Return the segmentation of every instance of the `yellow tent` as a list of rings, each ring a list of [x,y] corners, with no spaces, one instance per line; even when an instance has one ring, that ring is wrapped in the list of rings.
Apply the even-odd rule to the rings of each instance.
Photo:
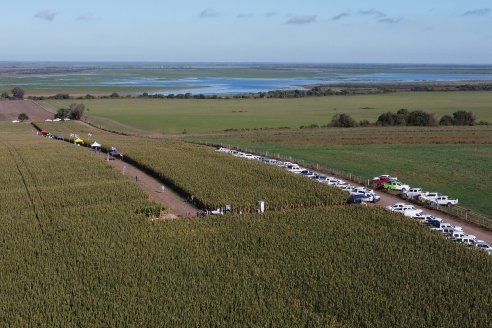
[[[74,140],[74,143],[83,144],[84,144],[84,141],[82,139],[78,138]]]

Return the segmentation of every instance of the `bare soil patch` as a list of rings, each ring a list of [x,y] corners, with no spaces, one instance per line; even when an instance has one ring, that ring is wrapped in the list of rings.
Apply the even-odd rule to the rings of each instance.
[[[37,104],[31,100],[2,100],[0,103],[0,121],[12,121],[18,118],[19,114],[24,113],[28,115],[30,121],[42,121],[46,119],[53,119],[53,114]]]

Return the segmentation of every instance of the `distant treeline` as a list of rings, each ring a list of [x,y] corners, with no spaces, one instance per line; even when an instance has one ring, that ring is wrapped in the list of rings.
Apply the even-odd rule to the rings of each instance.
[[[297,98],[312,97],[335,96],[381,94],[395,92],[407,92],[411,91],[415,92],[454,91],[492,91],[492,84],[477,83],[475,84],[466,84],[458,85],[452,84],[448,85],[444,84],[397,84],[393,85],[389,84],[375,85],[370,87],[362,85],[330,86],[315,86],[308,90],[279,90],[264,92],[239,94],[235,95],[210,95],[186,93],[182,94],[150,94],[146,92],[138,95],[121,95],[115,92],[109,95],[95,96],[88,94],[84,96],[75,97],[65,93],[61,93],[51,96],[30,96],[29,98],[34,100],[57,99],[107,99],[130,98],[169,99],[238,99]]]
[[[450,115],[445,115],[438,119],[437,114],[425,112],[420,110],[412,111],[405,109],[399,109],[396,113],[392,112],[383,113],[378,118],[376,122],[372,123],[366,120],[358,122],[348,114],[343,113],[334,115],[330,123],[323,125],[312,124],[308,126],[301,126],[300,128],[337,127],[379,126],[449,126],[453,125],[460,126],[487,125],[490,123],[484,121],[476,122],[476,117],[471,111],[457,111]]]

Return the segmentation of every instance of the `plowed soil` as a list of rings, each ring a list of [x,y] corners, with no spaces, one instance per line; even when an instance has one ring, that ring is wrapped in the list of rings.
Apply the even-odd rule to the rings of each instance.
[[[53,119],[53,114],[40,106],[31,100],[2,100],[0,103],[0,121],[12,121],[18,118],[19,114],[24,113],[28,116],[30,121],[42,121],[46,119]]]

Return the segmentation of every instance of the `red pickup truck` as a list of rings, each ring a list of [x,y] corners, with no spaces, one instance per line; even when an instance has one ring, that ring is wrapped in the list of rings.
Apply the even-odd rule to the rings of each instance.
[[[389,175],[381,175],[377,177],[374,177],[370,182],[370,184],[377,187],[381,187],[386,183],[397,180],[397,177],[392,177]]]

